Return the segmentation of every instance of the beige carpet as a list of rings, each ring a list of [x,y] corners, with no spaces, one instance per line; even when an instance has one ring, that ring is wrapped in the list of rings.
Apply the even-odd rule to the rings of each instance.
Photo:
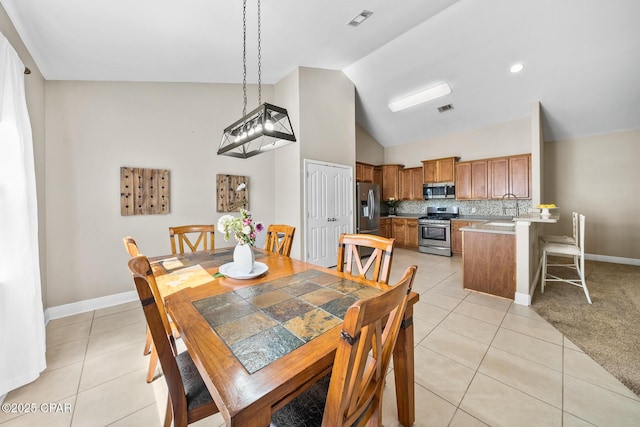
[[[640,266],[635,266],[591,261],[587,261],[585,266],[587,286],[592,300],[592,305],[588,304],[582,289],[562,282],[548,283],[542,295],[538,286],[534,295],[532,305],[536,312],[552,324],[598,363],[638,395],[640,395]],[[555,268],[556,275],[564,270],[561,278],[572,274],[571,270]]]

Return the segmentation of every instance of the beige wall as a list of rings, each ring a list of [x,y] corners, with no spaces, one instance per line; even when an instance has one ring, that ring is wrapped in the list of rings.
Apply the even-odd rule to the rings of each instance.
[[[297,230],[292,249],[292,257],[304,259],[305,234],[303,230],[304,220],[304,159],[354,166],[355,162],[355,89],[352,83],[341,71],[300,67],[276,84],[275,91],[276,104],[279,100],[292,106],[289,111],[298,140],[295,144],[276,150],[276,217],[286,223],[296,226]],[[287,165],[297,165],[297,167],[287,167]],[[297,111],[293,111],[297,102]]]
[[[356,124],[356,161],[376,165],[384,164],[384,148],[364,129],[360,126]]]
[[[355,87],[342,71],[313,68],[300,67],[300,132],[302,140],[301,149],[302,158],[329,162],[351,166],[355,166]]]
[[[302,243],[302,222],[300,209],[302,193],[301,173],[297,167],[285,167],[285,165],[299,165],[302,140],[300,129],[300,108],[299,69],[296,69],[275,85],[274,102],[278,106],[286,105],[297,141],[293,143],[274,151],[275,161],[276,166],[274,172],[274,190],[275,214],[276,222],[295,226],[297,231],[293,241],[291,255],[295,258],[301,259]]]
[[[560,207],[561,221],[555,226],[548,226],[544,233],[571,234],[570,212],[576,211],[586,215],[585,249],[587,253],[606,256],[640,259],[640,222],[637,217],[640,210],[640,200],[638,186],[640,179],[640,129],[628,131],[545,143],[544,152],[544,171],[545,183],[544,192],[547,203],[555,203]]]
[[[302,246],[302,168],[286,165],[302,165],[303,152],[320,160],[352,164],[355,160],[355,122],[353,86],[340,71],[302,69],[293,73],[274,86],[263,86],[263,97],[288,109],[299,142],[246,160],[215,155],[223,128],[240,117],[242,105],[242,94],[240,85],[205,84],[86,82],[46,82],[46,136],[48,148],[46,155],[47,204],[46,215],[48,228],[46,249],[49,307],[130,291],[131,280],[126,268],[127,255],[120,239],[131,234],[137,241],[142,252],[150,256],[170,252],[167,227],[174,225],[193,223],[215,223],[222,214],[215,211],[215,174],[249,175],[250,208],[256,219],[268,223],[293,223],[299,230],[297,257]],[[121,217],[119,203],[119,169],[124,166],[169,169],[171,184],[170,214]],[[256,98],[256,87],[249,86],[249,107]],[[233,245],[218,235],[215,242],[217,247]],[[315,118],[301,124],[301,115]],[[258,246],[265,240],[263,233],[259,237]]]
[[[25,86],[27,105],[31,121],[36,179],[38,206],[39,248],[40,256],[41,283],[43,306],[47,307],[46,276],[46,248],[45,193],[46,189],[45,182],[45,81],[40,71],[6,13],[5,9],[0,4],[0,31],[5,36],[16,51],[24,64],[31,70],[31,74],[25,76]]]
[[[170,253],[168,226],[192,223],[215,223],[222,214],[215,210],[215,177],[218,173],[250,176],[250,206],[255,218],[268,224],[274,220],[274,153],[267,153],[245,160],[216,155],[223,128],[239,118],[242,110],[242,93],[240,85],[142,83],[47,82],[46,135],[47,224],[48,306],[55,306],[133,290],[126,266],[126,256],[121,238],[131,234],[137,241],[142,252],[150,256]],[[170,215],[121,216],[119,204],[119,170],[121,166],[169,169],[171,185]],[[273,86],[263,87],[263,98],[273,98]],[[256,103],[255,88],[250,86],[249,105]],[[218,247],[232,244],[218,235],[215,242]]]
[[[384,148],[384,164],[403,164],[407,167],[421,166],[421,160],[434,159],[455,156],[459,156],[463,161],[526,153],[531,153],[531,119],[527,117],[522,119],[457,133],[430,138],[422,141]]]
[[[534,207],[544,202],[543,185],[544,152],[544,140],[542,124],[541,107],[539,102],[534,102],[531,108],[531,206]]]

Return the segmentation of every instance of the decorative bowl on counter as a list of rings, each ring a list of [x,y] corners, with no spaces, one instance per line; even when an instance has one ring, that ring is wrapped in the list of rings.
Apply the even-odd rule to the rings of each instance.
[[[551,214],[550,213],[550,209],[557,209],[558,207],[554,204],[540,204],[536,206],[538,207],[537,208],[541,210],[540,214],[542,218],[549,218]]]

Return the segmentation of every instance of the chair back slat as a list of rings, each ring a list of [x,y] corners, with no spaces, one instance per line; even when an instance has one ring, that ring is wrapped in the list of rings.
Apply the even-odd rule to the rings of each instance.
[[[264,249],[271,252],[289,257],[291,252],[292,244],[295,233],[295,227],[281,224],[270,224],[267,230],[266,240]]]
[[[214,250],[215,238],[215,225],[184,225],[186,226],[170,227],[169,230],[172,254],[181,254],[185,253],[185,247],[192,252],[203,250]]]
[[[369,420],[369,425],[381,425],[381,408],[386,374],[402,322],[417,269],[415,265],[408,268],[400,281],[389,290],[383,293],[364,300],[357,301],[346,312],[340,339],[338,345],[323,417],[322,426],[350,426],[357,421],[364,423]],[[380,422],[371,422],[372,417]]]
[[[572,212],[572,229],[574,242],[576,242],[576,245],[579,240],[579,217],[580,215],[576,212]]]
[[[373,280],[382,283],[387,284],[389,280],[395,239],[390,239],[375,235],[361,234],[342,234],[340,238],[338,250],[337,271],[344,272]],[[360,254],[363,247],[371,248],[373,251],[364,265],[361,258],[363,258]],[[368,278],[367,275],[373,267],[373,270]],[[355,266],[357,271],[353,271]]]

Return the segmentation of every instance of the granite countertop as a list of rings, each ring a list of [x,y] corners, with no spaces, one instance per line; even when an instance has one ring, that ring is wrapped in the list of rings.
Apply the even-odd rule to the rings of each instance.
[[[409,213],[402,213],[404,214],[388,215],[381,215],[380,218],[409,218],[416,219],[422,216],[426,215],[427,214]]]
[[[459,215],[458,220],[477,221],[510,221],[514,218],[512,216],[490,215]]]
[[[508,234],[515,235],[515,223],[511,220],[503,220],[486,221],[481,223],[474,224],[460,229],[461,231],[474,232],[480,232],[498,234]]]
[[[518,217],[514,218],[514,221],[528,222],[551,223],[557,223],[559,219],[559,215],[554,215],[544,216],[538,213],[527,213],[529,214],[522,215]]]

